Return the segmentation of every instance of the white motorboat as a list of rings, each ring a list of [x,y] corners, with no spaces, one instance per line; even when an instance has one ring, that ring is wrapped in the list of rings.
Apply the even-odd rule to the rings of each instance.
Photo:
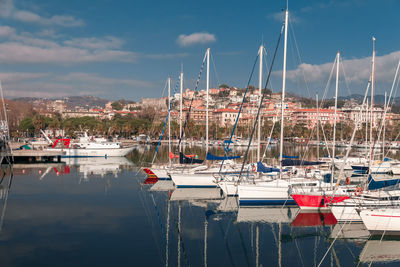
[[[85,132],[84,136],[79,138],[78,142],[73,142],[69,139],[58,139],[53,143],[52,147],[46,150],[53,151],[62,151],[66,153],[61,157],[124,157],[134,149],[134,147],[122,147],[121,142],[110,142],[103,138],[99,138],[89,137]]]

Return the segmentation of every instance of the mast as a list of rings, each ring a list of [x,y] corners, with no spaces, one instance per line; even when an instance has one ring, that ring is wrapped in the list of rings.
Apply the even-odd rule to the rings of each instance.
[[[331,178],[330,183],[331,181],[331,186],[333,185],[334,171],[334,162],[335,154],[336,136],[336,132],[337,112],[337,106],[338,90],[339,74],[340,56],[340,52],[337,53],[336,62],[337,66],[336,73],[336,78],[335,97],[334,117],[333,140],[332,149],[332,167]]]
[[[180,129],[179,133],[182,134],[181,139],[183,139],[182,128],[182,122],[183,116],[182,112],[183,102],[183,67],[180,74],[180,114],[179,119],[180,117],[179,125],[179,129]],[[182,152],[181,145],[179,147],[179,152]]]
[[[282,86],[281,107],[281,116],[280,147],[280,159],[279,157],[280,165],[280,173],[279,177],[281,180],[282,176],[282,169],[283,149],[283,140],[284,120],[284,105],[285,97],[286,77],[286,66],[287,46],[287,38],[288,18],[288,9],[286,9],[285,16],[285,20],[284,47],[284,56],[283,67]]]
[[[369,104],[369,100],[367,97],[366,101],[365,110],[365,148],[367,148],[368,140],[368,122],[369,114],[368,110]]]
[[[263,45],[261,45],[259,51],[259,106],[261,107],[262,90],[262,79],[263,57],[263,52],[264,48]],[[258,136],[257,153],[257,162],[261,161],[260,160],[260,152],[261,134],[261,123],[262,113],[261,111],[261,115],[258,121],[258,133],[257,131]]]
[[[385,158],[385,141],[386,125],[386,118],[385,113],[386,115],[387,101],[387,92],[385,91],[384,111],[383,116],[383,129],[382,146],[382,162]]]
[[[206,90],[206,154],[208,153],[209,139],[209,135],[208,131],[209,127],[208,123],[209,119],[209,64],[210,52],[210,48],[207,48],[207,67]]]
[[[170,120],[170,116],[169,114],[168,121],[168,152],[171,153],[171,129]],[[171,79],[172,78],[168,77],[168,106],[170,110],[171,104],[170,90],[171,88]],[[169,164],[171,165],[171,158],[169,157],[168,156],[169,160]]]
[[[375,80],[375,37],[372,37],[373,44],[372,63],[371,83],[371,98],[370,115],[371,119],[370,126],[370,152],[369,169],[370,171],[371,164],[372,166],[373,156],[373,137],[374,119],[373,110],[374,104],[374,100]]]
[[[316,95],[316,99],[317,115],[317,162],[319,159],[319,145],[320,141],[319,134],[319,109],[318,96],[318,92]]]

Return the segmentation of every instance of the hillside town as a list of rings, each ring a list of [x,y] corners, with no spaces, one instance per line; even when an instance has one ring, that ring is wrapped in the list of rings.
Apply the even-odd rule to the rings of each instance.
[[[145,117],[146,121],[135,131],[130,131],[130,134],[147,134],[156,137],[161,131],[161,127],[168,113],[168,97],[152,98],[142,98],[140,102],[122,100],[116,101],[109,101],[91,96],[85,97],[74,97],[59,99],[24,99],[22,103],[26,106],[27,114],[10,112],[10,127],[20,133],[25,131],[20,124],[22,120],[34,114],[48,118],[57,118],[59,122],[50,127],[49,135],[59,136],[67,134],[64,130],[62,121],[86,118],[97,121],[111,121],[124,119],[127,121]],[[332,128],[334,121],[334,101],[330,99],[318,103],[318,108],[314,100],[289,94],[284,103],[286,127],[300,128],[295,134],[305,135],[311,131],[318,123],[328,129]],[[242,101],[245,90],[224,85],[209,90],[209,123],[222,132],[217,137],[223,138],[229,133],[228,129],[235,124]],[[181,94],[177,93],[171,97],[171,120],[177,125],[181,118],[185,120],[190,107],[190,121],[193,125],[200,126],[205,125],[206,117],[206,90],[195,91],[188,88]],[[337,110],[337,125],[352,127],[359,116],[361,120],[359,129],[361,132],[367,121],[375,130],[380,124],[384,114],[383,105],[374,105],[373,116],[366,104],[362,106],[358,101],[351,99],[340,100],[340,105]],[[259,103],[260,92],[257,87],[250,86],[243,103],[241,114],[238,121],[239,131],[244,128],[248,129],[254,122]],[[261,124],[266,127],[280,120],[281,108],[281,92],[273,93],[268,90],[268,95],[264,100],[261,112]],[[386,114],[386,126],[395,127],[400,115],[393,113],[389,110]],[[122,133],[124,128],[119,122],[121,129],[115,129],[114,133]],[[157,125],[151,132],[151,125]],[[195,137],[202,137],[201,133]],[[88,127],[92,130],[97,131],[92,127]],[[12,107],[10,100],[8,105]],[[84,124],[78,127],[88,126]],[[247,135],[242,131],[241,135]]]

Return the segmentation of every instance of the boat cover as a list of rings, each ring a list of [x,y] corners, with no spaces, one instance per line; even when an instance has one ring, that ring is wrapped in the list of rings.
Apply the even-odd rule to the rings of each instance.
[[[203,163],[203,160],[187,157],[181,152],[180,151],[179,158],[180,164],[199,164]]]
[[[281,170],[278,168],[274,168],[265,166],[262,162],[257,162],[257,172],[268,173],[274,172],[278,172]]]
[[[212,154],[208,152],[206,158],[208,160],[226,160],[237,159],[241,157],[242,156],[218,156],[212,155]]]
[[[324,162],[316,161],[306,161],[294,159],[284,159],[286,160],[282,160],[282,166],[304,166],[317,165],[324,164]]]
[[[287,159],[299,159],[299,156],[290,156],[282,154],[282,158]]]
[[[370,175],[368,179],[368,189],[371,190],[378,189],[386,187],[398,185],[400,181],[400,179],[394,179],[382,180],[378,181],[374,180],[372,176]]]

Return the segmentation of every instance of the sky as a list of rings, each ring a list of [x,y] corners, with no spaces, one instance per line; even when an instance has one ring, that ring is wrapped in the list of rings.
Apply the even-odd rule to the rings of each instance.
[[[137,101],[145,97],[159,97],[166,94],[165,88],[167,76],[171,77],[174,90],[180,71],[183,67],[185,88],[194,88],[206,49],[211,48],[210,75],[210,87],[216,87],[222,83],[242,88],[247,85],[260,44],[264,44],[266,51],[265,62],[269,66],[282,25],[286,1],[272,1],[208,0],[196,1],[104,0],[39,0],[35,1],[9,0],[0,0],[0,78],[6,97],[60,97],[76,95],[92,95],[113,100],[126,99]],[[324,89],[328,88],[327,98],[333,95],[335,75],[329,79],[336,53],[341,52],[339,83],[339,95],[363,93],[371,72],[372,36],[376,36],[376,93],[381,94],[390,89],[400,54],[399,18],[400,1],[394,0],[310,0],[306,1],[289,1],[288,53],[287,66],[287,91],[307,97],[324,94]],[[268,87],[275,92],[281,92],[282,81],[283,42],[281,42]],[[253,85],[258,85],[258,68],[249,82]],[[205,89],[205,71],[200,81],[200,89]],[[264,67],[264,81],[267,74]]]

